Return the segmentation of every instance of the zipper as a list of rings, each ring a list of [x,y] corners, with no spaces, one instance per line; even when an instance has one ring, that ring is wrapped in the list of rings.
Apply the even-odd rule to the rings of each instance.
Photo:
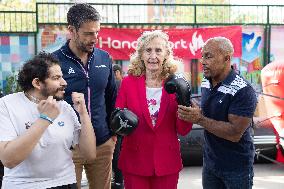
[[[83,71],[84,75],[86,76],[87,82],[87,103],[89,104],[87,104],[89,116],[91,117],[91,97],[90,99],[91,93],[90,86],[89,84],[90,80],[89,75],[90,61],[93,57],[93,52],[92,54],[87,63],[88,63],[87,69],[87,71],[84,67],[79,61],[70,56],[69,56],[63,52],[62,48],[61,50],[62,54],[69,58],[78,63]]]

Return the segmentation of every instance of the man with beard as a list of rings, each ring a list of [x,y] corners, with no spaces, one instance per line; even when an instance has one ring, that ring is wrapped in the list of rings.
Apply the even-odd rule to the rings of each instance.
[[[96,155],[95,137],[90,118],[87,111],[83,93],[72,93],[72,100],[76,111],[80,118],[80,124],[74,109],[66,102],[62,100],[64,96],[64,90],[66,86],[66,82],[63,78],[59,62],[51,54],[41,53],[25,63],[18,76],[18,82],[23,91],[21,92],[8,95],[0,99],[0,159],[5,167],[5,171],[2,185],[2,189],[24,189],[31,188],[44,189],[48,188],[57,189],[76,189],[76,177],[72,157],[71,148],[78,149],[83,156],[87,159],[94,160]]]
[[[195,104],[191,107],[179,106],[178,114],[181,119],[201,125],[204,129],[205,144],[203,148],[204,152],[202,182],[204,189],[223,189],[227,188],[234,189],[251,189],[253,184],[253,172],[254,150],[253,140],[250,132],[251,126],[251,122],[257,103],[255,92],[251,85],[231,68],[231,62],[234,51],[232,43],[227,38],[221,37],[217,37],[207,40],[202,50],[202,61],[204,78],[201,85],[201,109]]]
[[[85,4],[74,4],[69,10],[67,14],[68,29],[71,37],[61,48],[54,53],[60,61],[64,79],[68,84],[65,95],[65,100],[73,106],[71,96],[72,92],[79,92],[84,94],[86,98],[86,103],[96,135],[97,145],[97,155],[95,161],[87,161],[81,157],[78,151],[74,150],[73,155],[73,160],[75,164],[78,188],[80,188],[83,168],[85,169],[86,174],[89,184],[89,189],[110,189],[111,183],[111,176],[112,158],[116,140],[109,128],[109,121],[111,113],[114,107],[116,96],[116,87],[114,75],[112,68],[112,62],[108,53],[95,47],[98,40],[98,33],[100,29],[100,14],[91,5]]]

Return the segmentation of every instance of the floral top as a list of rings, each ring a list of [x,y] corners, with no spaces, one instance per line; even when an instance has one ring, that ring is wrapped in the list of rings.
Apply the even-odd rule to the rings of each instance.
[[[148,107],[152,122],[153,126],[155,126],[158,117],[158,113],[160,108],[161,99],[162,91],[162,87],[160,88],[150,88],[146,87],[146,91],[147,101]]]

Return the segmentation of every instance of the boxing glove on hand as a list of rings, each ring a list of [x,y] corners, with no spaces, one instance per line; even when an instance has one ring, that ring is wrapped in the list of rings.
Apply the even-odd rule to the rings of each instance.
[[[171,74],[166,80],[164,84],[165,89],[167,93],[172,94],[176,93],[176,98],[179,105],[183,105],[188,107],[191,106],[191,100],[190,102],[191,94],[191,85],[182,73],[177,73],[179,74]]]
[[[119,135],[124,136],[128,135],[134,131],[138,124],[138,117],[132,112],[126,108],[123,109],[117,108],[112,112],[110,127],[113,132]]]

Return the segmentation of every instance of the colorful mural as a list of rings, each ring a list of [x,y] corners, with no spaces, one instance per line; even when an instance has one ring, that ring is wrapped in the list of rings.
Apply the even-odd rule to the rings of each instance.
[[[39,33],[37,37],[38,45],[37,51],[39,51],[43,50],[49,52],[53,52],[61,47],[66,41],[68,37],[68,32],[66,26],[46,25],[48,26],[41,26],[39,29]]]
[[[21,34],[23,35],[9,34],[0,34],[0,84],[0,88],[3,89],[6,85],[6,78],[10,76],[11,74],[16,73],[17,73],[24,61],[25,61],[35,54],[35,39],[34,35],[29,35]]]
[[[261,85],[260,72],[264,65],[264,53],[263,55],[264,49],[264,39],[263,35],[264,31],[263,27],[249,26],[251,27],[243,27],[242,40],[242,56],[239,60],[239,58],[234,58],[232,62],[235,69],[239,71],[240,74],[250,82],[257,91],[261,91]]]

